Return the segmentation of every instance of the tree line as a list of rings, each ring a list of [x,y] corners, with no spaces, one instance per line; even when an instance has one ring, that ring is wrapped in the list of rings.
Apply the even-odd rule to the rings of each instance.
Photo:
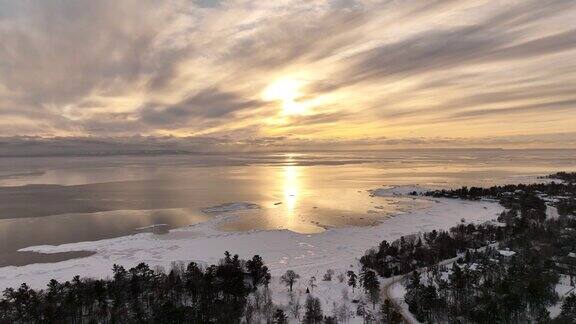
[[[168,273],[150,268],[147,264],[143,263],[129,269],[117,265],[113,266],[113,277],[108,279],[93,279],[76,276],[71,281],[61,282],[51,279],[46,289],[34,290],[24,284],[17,288],[6,288],[0,301],[0,322],[7,323],[238,323],[243,315],[249,293],[258,287],[268,285],[271,277],[268,269],[257,255],[246,261],[239,259],[237,255],[232,256],[227,252],[219,264],[205,267],[193,262],[186,265],[178,263],[174,264]]]

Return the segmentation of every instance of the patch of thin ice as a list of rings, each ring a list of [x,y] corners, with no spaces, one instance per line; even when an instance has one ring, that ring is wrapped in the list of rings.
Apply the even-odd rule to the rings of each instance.
[[[158,228],[167,227],[170,225],[163,223],[159,223],[161,224],[153,224],[148,226],[140,227],[139,227],[134,230],[145,230]]]
[[[231,212],[254,209],[258,209],[261,207],[258,205],[253,203],[243,202],[235,202],[231,203],[226,203],[215,206],[205,208],[201,209],[202,213],[211,214]]]

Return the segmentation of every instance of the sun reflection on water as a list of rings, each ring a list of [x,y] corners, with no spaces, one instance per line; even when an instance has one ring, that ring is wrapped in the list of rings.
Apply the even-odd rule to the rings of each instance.
[[[291,164],[293,158],[290,154],[287,158],[287,165],[283,166],[283,183],[284,197],[286,209],[287,219],[286,226],[289,228],[295,225],[296,212],[296,208],[298,203],[301,187],[299,175],[299,167]]]

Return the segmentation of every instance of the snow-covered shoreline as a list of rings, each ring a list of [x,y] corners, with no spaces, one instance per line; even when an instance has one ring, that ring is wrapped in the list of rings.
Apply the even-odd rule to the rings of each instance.
[[[304,277],[314,276],[319,277],[328,269],[346,269],[356,266],[357,260],[366,250],[377,245],[383,240],[393,240],[405,235],[436,229],[448,228],[458,223],[463,218],[469,222],[480,222],[494,219],[503,209],[498,203],[485,201],[475,202],[445,199],[414,198],[427,200],[429,207],[410,210],[384,220],[376,226],[332,228],[317,234],[302,234],[284,230],[253,231],[243,232],[226,232],[218,230],[218,225],[235,217],[226,214],[217,216],[206,222],[172,230],[168,234],[160,235],[145,233],[91,242],[83,242],[53,246],[33,246],[22,250],[46,253],[77,251],[96,251],[92,256],[55,263],[0,268],[0,289],[17,286],[24,282],[35,288],[42,288],[50,279],[69,280],[75,275],[91,277],[110,277],[113,264],[119,264],[129,268],[140,262],[145,262],[152,266],[169,267],[173,261],[199,261],[212,264],[218,262],[225,250],[246,259],[255,254],[261,255],[271,270],[273,276],[278,276],[288,269],[293,269]]]

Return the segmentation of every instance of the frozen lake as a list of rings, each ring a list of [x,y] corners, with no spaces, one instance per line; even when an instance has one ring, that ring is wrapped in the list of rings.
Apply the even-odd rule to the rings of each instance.
[[[53,245],[113,238],[152,230],[150,226],[158,225],[164,230],[206,222],[222,213],[207,208],[229,203],[246,202],[259,207],[243,210],[224,210],[235,217],[217,224],[217,229],[226,232],[242,232],[254,230],[289,230],[296,233],[311,234],[324,232],[326,228],[343,228],[351,226],[373,226],[402,211],[427,207],[429,202],[403,197],[370,197],[368,190],[381,187],[416,184],[426,187],[446,187],[534,181],[536,176],[562,170],[576,170],[576,150],[398,150],[374,152],[367,151],[337,152],[215,154],[143,157],[135,156],[102,157],[0,158],[0,267],[5,266],[58,261],[89,255],[80,251],[45,254],[17,251],[23,248],[40,245]]]

